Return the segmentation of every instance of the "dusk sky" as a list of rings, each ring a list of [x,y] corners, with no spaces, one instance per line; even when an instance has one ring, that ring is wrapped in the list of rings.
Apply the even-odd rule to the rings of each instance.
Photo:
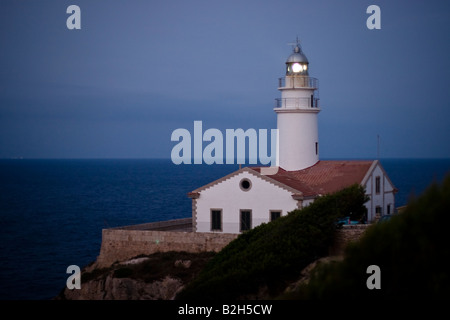
[[[109,1],[57,0],[50,1],[0,0],[0,158],[169,158],[175,143],[171,141],[171,133],[178,128],[187,128],[192,134],[194,120],[203,120],[203,129],[276,129],[276,115],[273,110],[275,98],[279,98],[278,78],[284,76],[286,58],[293,52],[290,43],[298,36],[309,63],[310,76],[318,78],[320,85],[319,141],[321,158],[375,158],[377,154],[377,135],[380,135],[380,157],[385,158],[450,158],[450,26],[450,1],[422,1],[334,0],[256,1],[243,0],[199,1]],[[66,25],[68,6],[73,4],[81,7],[81,30],[69,30]],[[381,10],[381,29],[369,30],[366,25],[368,5],[377,4]]]

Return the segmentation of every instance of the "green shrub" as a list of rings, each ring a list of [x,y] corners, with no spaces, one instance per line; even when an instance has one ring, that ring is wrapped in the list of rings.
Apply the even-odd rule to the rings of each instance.
[[[388,221],[370,227],[360,241],[348,247],[344,261],[319,268],[315,272],[308,286],[302,288],[297,294],[296,298],[313,299],[345,299],[349,301],[362,298],[409,299],[450,298],[450,278],[448,268],[448,263],[450,256],[450,250],[448,246],[448,229],[450,225],[450,176],[448,176],[441,186],[433,185],[419,198],[409,203],[405,211]],[[381,275],[380,279],[381,289],[375,289],[369,290],[366,285],[367,278],[371,275],[366,273],[368,265],[376,265],[380,267]]]
[[[126,267],[122,267],[115,270],[114,271],[114,277],[119,278],[126,278],[131,276],[133,272],[134,271],[130,268]]]
[[[98,269],[96,268],[91,271],[93,272],[82,272],[81,275],[81,283],[85,283],[89,281],[93,280],[105,274],[110,271],[110,268],[104,268]]]

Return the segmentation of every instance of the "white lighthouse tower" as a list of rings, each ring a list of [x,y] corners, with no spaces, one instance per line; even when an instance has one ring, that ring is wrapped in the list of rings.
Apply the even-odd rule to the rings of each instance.
[[[318,121],[317,116],[320,111],[319,105],[318,88],[318,80],[309,76],[309,64],[308,60],[302,51],[297,38],[293,52],[288,58],[286,62],[286,73],[285,77],[279,79],[279,89],[281,92],[281,98],[276,100],[276,106],[274,110],[277,114],[277,127],[279,131],[279,166],[288,171],[292,171],[304,169],[313,165],[319,161],[318,128]]]

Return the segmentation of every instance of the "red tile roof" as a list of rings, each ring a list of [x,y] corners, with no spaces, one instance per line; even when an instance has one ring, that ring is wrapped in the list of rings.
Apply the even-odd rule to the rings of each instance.
[[[330,160],[326,161],[320,161],[308,168],[302,170],[292,171],[286,171],[280,167],[276,174],[266,176],[301,192],[304,197],[314,197],[318,195],[332,193],[354,184],[361,184],[366,175],[374,162],[371,160],[363,161],[355,160]],[[260,173],[261,171],[259,167],[252,169]]]

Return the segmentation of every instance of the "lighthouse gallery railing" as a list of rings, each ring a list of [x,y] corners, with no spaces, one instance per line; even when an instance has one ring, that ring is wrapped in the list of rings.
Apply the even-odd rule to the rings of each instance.
[[[275,108],[297,108],[295,109],[304,108],[320,108],[319,99],[320,98],[312,98],[314,99],[308,98],[279,98],[275,99]]]

